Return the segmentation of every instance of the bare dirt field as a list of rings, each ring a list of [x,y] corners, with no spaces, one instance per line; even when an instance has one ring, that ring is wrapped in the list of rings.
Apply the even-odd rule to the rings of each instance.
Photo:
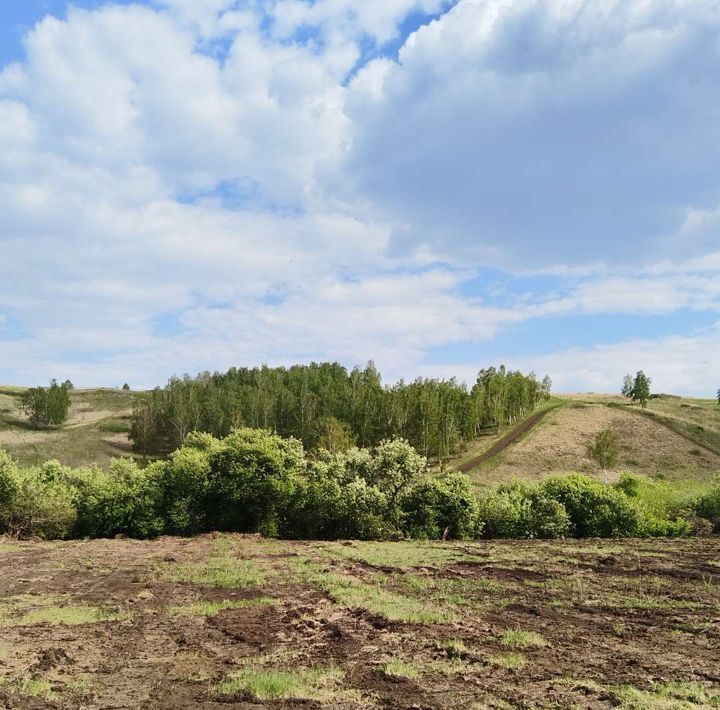
[[[0,708],[345,708],[707,708],[720,706],[720,539],[616,541],[518,541],[455,543],[299,543],[215,535],[191,539],[81,541],[52,543],[0,541]]]

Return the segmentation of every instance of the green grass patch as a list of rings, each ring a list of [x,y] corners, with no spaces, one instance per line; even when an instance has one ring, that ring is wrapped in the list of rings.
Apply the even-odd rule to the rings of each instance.
[[[254,599],[232,600],[224,600],[219,602],[205,601],[200,601],[189,605],[173,606],[168,607],[166,611],[167,615],[173,617],[181,616],[186,617],[210,617],[215,616],[225,610],[246,608],[255,606],[270,605],[276,603],[276,599],[266,598],[256,598]]]
[[[549,646],[548,642],[541,634],[531,631],[526,631],[519,629],[509,629],[501,636],[501,643],[505,646],[513,648],[540,648]]]
[[[435,649],[445,654],[448,658],[455,659],[462,659],[467,657],[470,655],[471,651],[463,641],[458,639],[449,639],[445,640],[439,640],[435,642]]]
[[[198,564],[185,564],[172,567],[167,572],[166,577],[172,581],[187,582],[213,588],[243,588],[263,585],[267,580],[266,575],[254,562],[237,558],[232,555],[232,547],[226,540],[219,540],[214,550],[207,562]]]
[[[386,676],[409,679],[414,679],[420,677],[421,673],[420,669],[415,665],[399,660],[392,660],[383,665],[382,671]]]
[[[25,677],[14,679],[0,679],[0,686],[7,688],[11,692],[24,697],[31,698],[41,698],[49,701],[54,699],[55,695],[52,689],[50,682],[44,679],[38,679],[25,676]]]
[[[382,617],[390,621],[425,624],[442,623],[454,620],[455,615],[451,610],[439,608],[427,603],[386,589],[380,584],[385,578],[374,584],[368,584],[352,576],[326,572],[321,565],[309,561],[303,558],[296,558],[290,563],[294,570],[294,581],[312,584],[322,589],[337,603],[348,608],[363,610]]]
[[[702,608],[703,603],[687,600],[683,600],[668,598],[644,597],[637,597],[630,596],[620,598],[614,601],[613,606],[624,609],[668,610],[681,609],[695,609]]]
[[[341,691],[344,677],[343,671],[336,667],[325,668],[311,668],[283,671],[267,669],[251,668],[240,670],[218,686],[218,692],[225,695],[231,695],[241,692],[247,692],[258,700],[272,700],[289,699],[328,702],[336,699]]]
[[[522,669],[527,663],[527,659],[522,653],[514,653],[498,654],[494,654],[488,657],[488,661],[493,665],[507,669]]]
[[[416,567],[431,567],[444,566],[465,558],[465,553],[461,550],[452,546],[425,542],[356,542],[350,546],[334,543],[323,545],[323,552],[333,559],[349,559],[354,560],[378,567],[394,567],[400,569],[406,569]]]
[[[697,683],[691,683],[670,682],[656,684],[652,690],[643,690],[630,686],[623,686],[615,691],[622,708],[630,710],[688,710],[696,708],[707,708],[720,707],[720,689]]]
[[[116,420],[110,419],[101,422],[98,426],[99,431],[107,433],[129,433],[131,427],[129,421],[125,420]]]

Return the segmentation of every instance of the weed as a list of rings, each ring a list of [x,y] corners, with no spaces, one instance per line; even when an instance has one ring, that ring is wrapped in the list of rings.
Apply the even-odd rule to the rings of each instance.
[[[443,640],[435,641],[435,649],[442,652],[449,658],[454,659],[460,659],[465,658],[470,654],[470,650],[462,640],[454,639],[447,640]]]
[[[28,676],[12,680],[6,679],[0,679],[0,685],[9,686],[12,692],[22,696],[34,698],[41,698],[47,700],[51,700],[55,697],[51,685],[48,680],[32,678]]]
[[[88,606],[68,606],[66,607],[47,607],[29,611],[12,625],[27,626],[44,624],[57,625],[66,625],[70,626],[120,620],[124,618],[122,614],[108,612],[98,607]]]
[[[655,684],[652,690],[642,690],[632,686],[623,686],[614,691],[622,707],[631,710],[686,710],[697,707],[720,707],[720,691],[706,687],[698,683],[684,683],[670,682]]]
[[[217,543],[215,550],[208,561],[204,564],[190,564],[180,565],[168,571],[167,577],[173,581],[189,582],[204,586],[218,588],[242,588],[261,585],[266,582],[266,576],[253,562],[236,558],[232,556],[227,542],[223,540]]]
[[[299,558],[293,561],[296,580],[314,584],[322,589],[337,603],[350,608],[361,609],[380,616],[390,621],[426,624],[447,622],[455,618],[451,611],[437,608],[417,600],[385,589],[379,584],[373,585],[367,584],[351,576],[325,572],[320,565]]]

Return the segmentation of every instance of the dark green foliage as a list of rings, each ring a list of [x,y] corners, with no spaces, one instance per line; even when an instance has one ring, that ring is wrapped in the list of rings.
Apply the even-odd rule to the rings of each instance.
[[[393,536],[393,530],[388,521],[388,503],[384,494],[361,478],[355,478],[349,481],[341,481],[336,478],[319,476],[303,483],[297,489],[283,533],[284,537],[314,539],[360,539],[364,540],[383,539]]]
[[[640,519],[638,509],[622,491],[602,484],[580,474],[566,476],[549,478],[540,486],[540,490],[546,495],[564,506],[568,514],[572,528],[572,535],[579,537],[618,537],[631,536],[637,533]]]
[[[518,483],[503,486],[481,497],[479,507],[479,517],[483,525],[483,535],[488,538],[561,538],[571,534],[572,528],[568,513],[562,504],[547,495],[536,486]]]
[[[450,474],[440,479],[426,479],[414,486],[404,495],[401,503],[403,515],[403,530],[409,537],[433,539],[471,539],[477,537],[481,528],[478,516],[478,501],[472,489],[470,479],[462,474]]]
[[[38,537],[46,539],[59,539],[71,537],[77,515],[73,499],[73,491],[62,478],[45,475],[44,469],[52,464],[47,464],[42,468],[21,469],[15,466],[11,459],[4,451],[0,450],[0,533],[6,533],[18,537]]]
[[[97,469],[87,469],[74,472],[70,479],[74,490],[75,504],[78,512],[76,534],[81,537],[110,537],[121,534],[139,538],[152,538],[162,533],[165,526],[158,509],[159,485],[152,469],[142,470],[130,459],[115,459],[107,472]]]
[[[8,453],[0,448],[0,510],[9,508],[15,492],[15,481],[14,477],[15,469],[15,465]]]
[[[304,469],[305,458],[302,445],[297,439],[286,439],[263,430],[245,428],[234,431],[222,441],[222,445],[210,452],[209,492],[207,499],[207,509],[210,525],[215,529],[224,531],[259,532],[268,535],[277,535],[285,511],[289,506],[300,475]]]
[[[383,386],[380,375],[372,363],[363,369],[356,368],[349,372],[336,362],[281,368],[230,369],[227,373],[204,373],[195,378],[172,378],[167,385],[139,398],[134,408],[131,436],[137,451],[143,454],[167,453],[181,446],[190,431],[206,431],[222,438],[239,426],[269,429],[283,436],[297,438],[309,450],[325,448],[336,452],[346,450],[356,443],[363,447],[377,446],[382,440],[396,437],[406,439],[424,456],[444,461],[461,450],[487,426],[511,424],[527,415],[549,396],[551,383],[548,377],[539,384],[533,374],[528,376],[499,367],[482,370],[471,390],[454,380],[418,379],[411,383],[401,382],[391,387]]]
[[[73,388],[69,380],[60,385],[54,379],[48,388],[42,387],[30,388],[21,395],[21,410],[27,414],[32,425],[36,428],[52,425],[59,426],[67,420],[70,404],[70,398],[69,391]]]
[[[694,507],[695,511],[698,516],[711,522],[716,533],[720,533],[720,485],[715,485],[711,490],[697,500]]]
[[[652,380],[642,370],[637,372],[630,395],[630,398],[644,409],[647,407],[647,403],[651,396],[650,387]]]
[[[691,511],[675,499],[667,486],[625,474],[615,486],[606,486],[580,474],[552,478],[538,485],[515,483],[484,492],[478,499],[467,476],[453,472],[435,479],[426,475],[426,461],[403,439],[386,440],[374,449],[352,448],[345,452],[318,451],[308,460],[298,439],[285,439],[266,430],[240,428],[221,440],[205,433],[189,432],[185,445],[167,459],[142,468],[130,459],[115,459],[107,471],[98,468],[72,469],[52,460],[37,468],[20,469],[0,450],[0,533],[51,538],[128,536],[147,539],[162,534],[190,535],[217,530],[309,539],[397,539],[405,537],[430,539],[515,538],[553,538],[569,536],[677,536],[691,533]],[[719,487],[696,502],[693,513],[720,527],[720,491]]]

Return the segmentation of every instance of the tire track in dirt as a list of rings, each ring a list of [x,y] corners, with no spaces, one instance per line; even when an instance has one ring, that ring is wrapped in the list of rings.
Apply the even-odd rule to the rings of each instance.
[[[466,473],[478,467],[483,463],[496,456],[538,425],[548,413],[556,410],[565,405],[565,401],[556,405],[537,412],[532,415],[490,447],[489,449],[481,454],[457,467],[460,472]]]

